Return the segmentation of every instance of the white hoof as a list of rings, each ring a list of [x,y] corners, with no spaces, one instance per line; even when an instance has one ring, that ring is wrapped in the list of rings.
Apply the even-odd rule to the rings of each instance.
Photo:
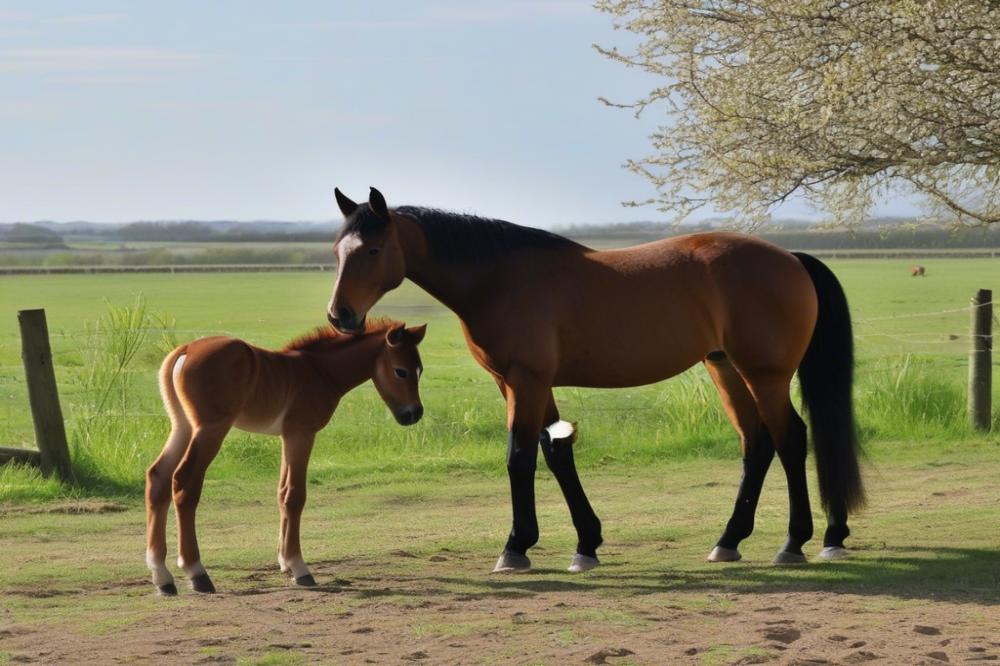
[[[568,571],[572,573],[579,573],[591,570],[599,565],[599,560],[595,557],[588,556],[577,553],[575,554],[569,567],[568,566]]]
[[[808,558],[803,554],[793,553],[786,551],[779,551],[773,561],[774,564],[783,565],[799,564],[806,563]]]
[[[738,550],[725,548],[720,546],[715,546],[706,559],[710,562],[735,562],[741,560],[742,557]]]
[[[850,552],[846,548],[837,546],[828,546],[823,548],[819,554],[819,557],[824,560],[833,561],[845,559],[851,556]]]
[[[493,573],[503,573],[520,572],[529,570],[531,565],[530,559],[527,556],[507,551],[504,551],[498,560],[493,570]]]

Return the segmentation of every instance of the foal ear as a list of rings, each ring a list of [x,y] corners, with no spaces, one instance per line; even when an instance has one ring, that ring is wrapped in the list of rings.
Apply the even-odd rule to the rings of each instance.
[[[339,188],[335,188],[335,197],[339,207],[345,218],[350,217],[355,212],[359,205],[353,201],[341,192]]]
[[[374,212],[381,217],[389,221],[389,214],[384,196],[375,188],[370,187],[369,205]]]
[[[406,329],[408,335],[415,345],[418,345],[424,338],[426,332],[427,324],[416,326]]]
[[[389,347],[395,347],[402,343],[405,329],[405,324],[400,323],[395,325],[387,331],[385,336],[386,342]]]

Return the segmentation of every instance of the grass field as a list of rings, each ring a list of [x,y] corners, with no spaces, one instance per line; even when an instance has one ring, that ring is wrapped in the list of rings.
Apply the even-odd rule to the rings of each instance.
[[[189,662],[230,658],[252,663],[380,660],[574,662],[611,663],[757,663],[818,657],[857,663],[869,653],[896,663],[933,663],[930,652],[950,654],[952,661],[999,654],[1000,498],[994,486],[1000,470],[1000,436],[973,434],[965,423],[965,387],[970,297],[977,288],[1000,290],[1000,266],[994,260],[925,260],[928,278],[909,278],[909,261],[830,261],[846,287],[854,316],[858,350],[857,410],[867,446],[872,508],[853,522],[856,560],[786,570],[765,564],[781,542],[787,511],[782,474],[771,472],[755,533],[744,551],[747,563],[720,569],[700,562],[723,527],[739,477],[738,448],[710,383],[700,367],[662,384],[618,391],[557,390],[564,417],[579,422],[578,461],[608,537],[602,568],[585,578],[564,575],[574,540],[567,513],[548,471],[539,469],[541,546],[533,551],[536,572],[513,580],[485,576],[508,528],[503,405],[493,383],[470,359],[455,318],[410,284],[385,297],[378,312],[430,327],[423,351],[425,421],[410,429],[398,428],[369,385],[349,395],[319,439],[313,459],[303,545],[322,585],[315,593],[290,589],[273,568],[273,483],[278,464],[277,440],[233,432],[210,471],[200,521],[205,560],[224,594],[209,601],[186,595],[168,605],[151,596],[142,561],[142,474],[167,435],[154,377],[162,356],[173,343],[208,334],[231,333],[261,345],[277,345],[321,322],[333,276],[319,273],[107,276],[41,276],[0,278],[0,445],[31,446],[32,434],[20,365],[16,310],[46,307],[64,411],[80,475],[79,484],[64,487],[21,468],[0,469],[0,606],[0,662],[22,658],[52,663],[83,654],[94,661]],[[112,306],[120,320],[141,293],[147,312],[133,358],[114,382]],[[1000,431],[1000,399],[994,398],[994,433]],[[927,624],[940,633],[913,631]]]

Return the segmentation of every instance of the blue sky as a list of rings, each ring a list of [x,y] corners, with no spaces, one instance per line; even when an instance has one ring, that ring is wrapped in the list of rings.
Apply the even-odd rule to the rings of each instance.
[[[335,185],[356,198],[365,197],[369,185],[380,187],[391,205],[420,204],[480,213],[535,226],[670,218],[652,208],[627,209],[620,202],[652,195],[651,185],[620,167],[628,157],[645,155],[655,118],[636,120],[629,112],[603,107],[597,97],[631,100],[656,84],[646,75],[605,60],[590,45],[628,44],[628,36],[613,30],[611,17],[592,9],[586,0],[480,1],[323,1],[19,2],[0,0],[0,220],[270,219],[317,220],[338,218],[332,194]],[[802,214],[806,209],[792,205],[784,214]]]

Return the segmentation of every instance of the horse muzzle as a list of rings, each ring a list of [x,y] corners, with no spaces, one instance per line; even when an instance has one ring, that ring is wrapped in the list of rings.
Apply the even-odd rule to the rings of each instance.
[[[350,307],[343,306],[336,308],[336,313],[328,311],[327,316],[329,322],[339,331],[343,333],[352,334],[363,332],[365,320],[364,316],[359,318],[355,312]]]
[[[397,421],[400,425],[407,426],[415,424],[421,419],[424,411],[422,405],[418,404],[412,406],[404,407],[397,411],[394,415]]]

